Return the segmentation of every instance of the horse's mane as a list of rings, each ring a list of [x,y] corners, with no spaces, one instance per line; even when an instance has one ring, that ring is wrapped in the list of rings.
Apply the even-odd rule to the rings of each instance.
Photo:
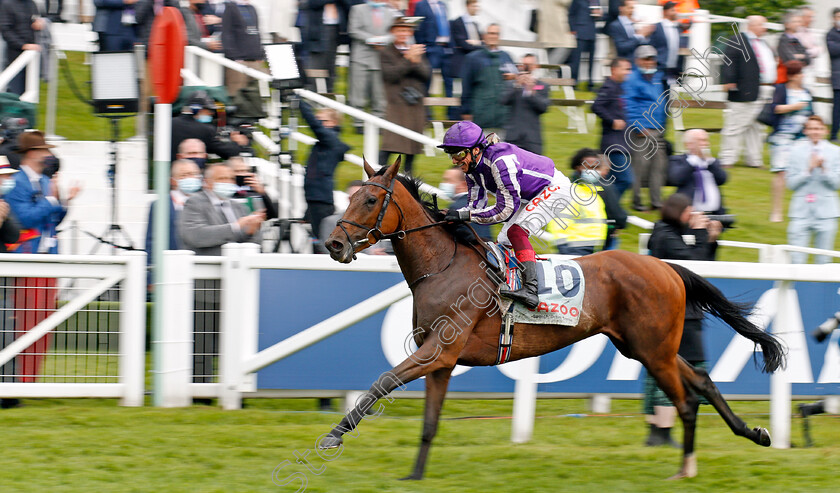
[[[410,194],[423,208],[428,213],[432,220],[438,222],[443,220],[445,215],[445,211],[438,208],[435,199],[428,194],[420,192],[420,186],[424,183],[418,178],[410,177],[398,174],[396,178]],[[444,230],[458,241],[465,244],[476,243],[476,239],[470,228],[461,224],[454,223],[450,223],[442,226]],[[382,176],[387,170],[389,166],[382,166],[374,176]]]

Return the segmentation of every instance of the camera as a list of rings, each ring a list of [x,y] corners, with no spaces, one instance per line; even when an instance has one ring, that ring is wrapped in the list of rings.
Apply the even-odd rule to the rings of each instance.
[[[736,215],[732,214],[705,214],[709,221],[716,221],[720,222],[724,229],[731,229],[736,221]]]

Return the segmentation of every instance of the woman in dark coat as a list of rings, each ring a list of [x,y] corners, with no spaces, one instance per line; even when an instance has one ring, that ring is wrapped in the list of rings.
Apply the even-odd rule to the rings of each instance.
[[[665,201],[662,210],[662,220],[656,223],[652,234],[648,242],[648,248],[652,256],[663,259],[692,260],[714,260],[717,244],[716,240],[722,230],[722,224],[717,221],[710,221],[701,213],[695,213],[691,205],[692,201],[689,197],[681,194],[674,194]],[[646,442],[647,446],[668,445],[675,445],[670,436],[670,432],[675,418],[675,409],[663,392],[657,387],[653,379],[647,374],[645,381],[644,412],[650,427],[650,435]],[[706,366],[702,340],[702,320],[705,313],[695,304],[687,304],[683,332],[678,354],[692,365],[702,368]],[[701,397],[700,403],[707,404]]]
[[[397,17],[390,29],[395,41],[387,46],[381,51],[381,69],[387,101],[385,120],[422,134],[426,123],[426,115],[423,98],[426,94],[427,81],[431,78],[431,66],[424,56],[425,46],[417,44],[408,45],[408,41],[413,33],[413,26],[403,17]],[[414,155],[421,153],[423,147],[420,143],[386,131],[383,136],[379,160],[381,165],[387,165],[390,154],[395,153],[406,155],[402,168],[407,173],[411,173]]]

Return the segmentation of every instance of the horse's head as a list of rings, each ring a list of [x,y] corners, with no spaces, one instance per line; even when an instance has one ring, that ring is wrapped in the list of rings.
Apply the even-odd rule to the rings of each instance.
[[[355,253],[365,249],[379,241],[384,236],[398,231],[402,218],[402,211],[393,198],[397,175],[402,159],[398,158],[383,174],[377,175],[374,169],[364,160],[364,167],[368,179],[359,190],[350,197],[349,206],[331,234],[325,241],[325,246],[333,259],[343,263],[350,263],[355,257]]]

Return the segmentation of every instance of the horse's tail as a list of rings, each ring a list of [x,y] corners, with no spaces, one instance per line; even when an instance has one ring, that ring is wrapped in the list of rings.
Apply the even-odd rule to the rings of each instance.
[[[778,339],[773,335],[762,330],[747,319],[750,309],[750,305],[745,303],[734,303],[725,298],[721,291],[706,280],[688,269],[679,265],[667,263],[681,278],[686,288],[686,302],[695,302],[705,311],[717,317],[733,328],[736,332],[759,345],[762,349],[764,361],[763,372],[770,373],[784,366],[786,357],[784,348]]]

